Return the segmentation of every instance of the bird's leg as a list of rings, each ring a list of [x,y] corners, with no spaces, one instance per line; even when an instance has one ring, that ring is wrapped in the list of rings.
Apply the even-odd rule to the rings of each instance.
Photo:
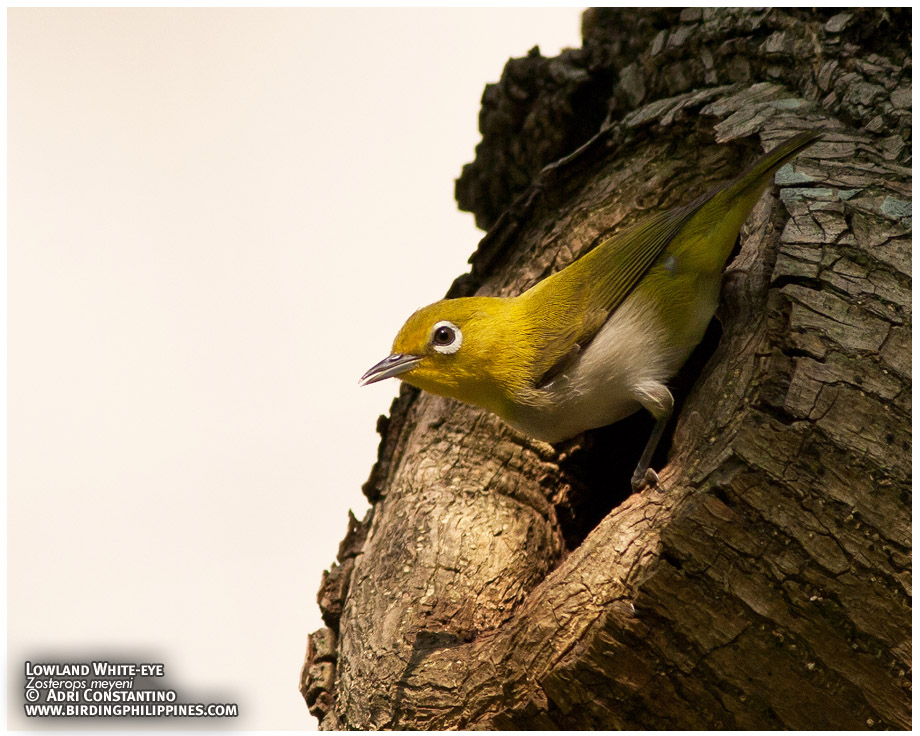
[[[674,402],[671,393],[664,384],[656,382],[647,382],[637,386],[634,390],[635,397],[643,407],[652,414],[656,421],[631,480],[631,486],[634,491],[642,490],[645,486],[654,487],[658,485],[658,474],[649,467],[653,454],[659,443],[673,411]]]
[[[641,491],[645,486],[656,487],[659,481],[656,471],[649,467],[652,456],[661,438],[670,415],[657,419],[631,480],[631,486],[634,491]]]

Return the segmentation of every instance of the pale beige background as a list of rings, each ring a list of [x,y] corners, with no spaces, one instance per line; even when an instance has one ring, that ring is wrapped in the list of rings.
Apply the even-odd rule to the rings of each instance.
[[[473,154],[482,85],[498,79],[505,60],[539,43],[548,56],[579,42],[579,9],[530,10],[131,10],[11,9],[8,14],[9,258],[8,680],[10,727],[62,727],[88,724],[28,722],[22,714],[22,662],[30,658],[157,655],[185,700],[240,702],[244,714],[237,721],[169,722],[168,728],[313,728],[296,686],[307,634],[321,625],[314,598],[322,569],[332,561],[351,507],[359,517],[368,508],[359,490],[376,455],[375,420],[397,392],[394,381],[359,390],[357,378],[387,352],[393,335],[410,311],[442,295],[482,235],[453,202],[453,180]]]

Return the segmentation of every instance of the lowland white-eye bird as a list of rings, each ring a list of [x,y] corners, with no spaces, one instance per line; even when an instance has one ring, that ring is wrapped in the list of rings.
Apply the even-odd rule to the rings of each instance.
[[[667,384],[701,340],[717,306],[723,268],[735,244],[741,227],[778,168],[819,138],[820,132],[801,132],[753,162],[739,177],[720,185],[689,204],[656,215],[613,237],[517,297],[474,296],[440,301],[414,312],[396,336],[391,355],[371,368],[361,379],[362,386],[395,376],[418,388],[488,409],[525,434],[552,443],[619,420],[644,407],[657,420],[631,481],[634,489],[657,484],[657,475],[648,465],[674,407]]]

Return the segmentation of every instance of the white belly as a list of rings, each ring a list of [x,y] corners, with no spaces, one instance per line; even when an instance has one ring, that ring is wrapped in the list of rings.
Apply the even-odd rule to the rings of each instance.
[[[715,308],[715,303],[703,307],[693,331],[700,333],[688,344],[674,345],[674,337],[667,334],[654,307],[635,293],[618,308],[583,352],[567,369],[544,388],[531,392],[506,420],[509,424],[528,435],[547,442],[558,442],[590,429],[607,425],[629,416],[641,407],[639,398],[647,393],[647,387],[656,386],[665,391],[664,383],[676,373],[702,336]]]

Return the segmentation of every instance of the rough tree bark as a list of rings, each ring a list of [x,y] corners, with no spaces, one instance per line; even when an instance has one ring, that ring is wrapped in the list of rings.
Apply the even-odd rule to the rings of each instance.
[[[324,577],[318,600],[328,627],[310,636],[302,693],[323,728],[906,728],[910,726],[910,10],[605,10],[586,12],[583,47],[546,60],[537,51],[508,63],[501,81],[483,96],[482,143],[457,184],[458,199],[489,231],[450,294],[512,294],[560,268],[613,232],[733,175],[753,156],[804,128],[821,127],[826,137],[782,171],[747,223],[725,282],[719,320],[677,382],[680,404],[669,450],[659,453],[662,489],[629,494],[629,476],[650,425],[641,415],[553,448],[522,438],[489,414],[405,387],[380,425],[380,454],[364,489],[373,506],[361,523],[352,519],[336,563]]]

